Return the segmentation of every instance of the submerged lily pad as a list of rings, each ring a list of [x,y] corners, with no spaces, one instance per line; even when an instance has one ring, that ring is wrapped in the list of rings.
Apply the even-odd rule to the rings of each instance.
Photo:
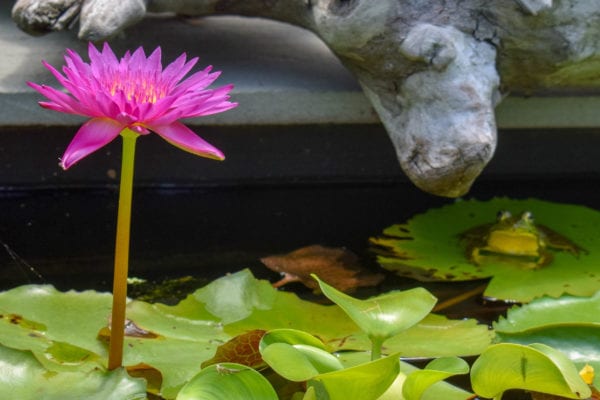
[[[553,203],[535,199],[519,200],[496,198],[489,201],[479,201],[475,200],[461,201],[417,215],[404,224],[394,225],[384,230],[383,236],[370,239],[374,249],[378,253],[377,260],[383,267],[402,275],[430,281],[460,281],[492,278],[483,295],[489,298],[525,302],[544,295],[556,297],[566,294],[588,296],[600,289],[600,236],[596,233],[600,222],[600,212],[582,206]],[[518,215],[524,211],[530,211],[534,214],[536,222],[548,227],[586,250],[577,257],[569,252],[549,250],[554,254],[552,262],[537,269],[525,268],[517,263],[491,259],[477,265],[466,258],[465,245],[461,241],[461,234],[477,226],[493,222],[499,210],[506,210]]]

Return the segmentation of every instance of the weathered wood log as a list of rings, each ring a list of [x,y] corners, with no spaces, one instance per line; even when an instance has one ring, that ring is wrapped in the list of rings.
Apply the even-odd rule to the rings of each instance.
[[[33,34],[65,29],[79,16],[79,35],[81,39],[98,40],[107,38],[142,19],[146,13],[168,11],[191,16],[230,14],[270,18],[301,26],[316,33],[355,75],[378,113],[394,144],[403,170],[418,187],[433,194],[455,197],[465,194],[492,156],[496,147],[495,105],[501,100],[501,92],[515,92],[527,95],[559,91],[600,91],[600,1],[596,0],[424,0],[420,1],[404,0],[18,0],[13,9],[13,18],[22,29]]]

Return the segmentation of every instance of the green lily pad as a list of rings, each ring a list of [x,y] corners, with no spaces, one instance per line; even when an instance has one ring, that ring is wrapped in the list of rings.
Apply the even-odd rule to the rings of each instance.
[[[350,350],[371,351],[371,343],[367,335],[346,314],[341,308],[335,305],[323,305],[301,300],[293,293],[278,291],[271,287],[253,285],[255,291],[266,292],[267,296],[275,295],[270,309],[256,308],[244,319],[224,326],[224,331],[233,336],[254,329],[269,330],[283,328],[290,328],[307,332],[318,337],[334,351]],[[400,334],[392,337],[385,342],[384,353],[389,354],[400,351],[403,356],[426,357],[453,356],[461,356],[478,354],[490,344],[493,335],[485,325],[480,325],[474,320],[451,320],[431,313],[419,323],[409,328]],[[251,275],[250,271],[244,270],[217,280],[212,284],[218,284],[222,280],[234,280],[242,285],[252,280],[241,279],[235,275]],[[186,309],[199,310],[204,306],[192,297],[188,297],[181,305]],[[223,291],[214,292],[216,296],[226,296],[226,290],[239,290],[223,284]],[[172,311],[180,316],[180,309]],[[237,307],[233,302],[230,307]],[[239,288],[240,291],[248,288]]]
[[[558,299],[546,298],[537,299],[526,305],[508,310],[506,317],[501,317],[494,325],[497,341],[523,344],[532,343],[543,343],[562,352],[580,367],[589,363],[596,371],[600,371],[600,318],[600,291],[591,297],[583,297],[565,296]],[[600,374],[596,373],[594,381],[595,386],[600,387]]]
[[[0,398],[5,399],[34,400],[78,400],[82,399],[91,400],[121,399],[134,400],[146,399],[146,385],[144,380],[130,377],[122,368],[109,372],[97,370],[78,372],[71,372],[53,373],[44,368],[30,352],[22,351],[0,346]]]
[[[461,201],[417,215],[404,224],[394,225],[384,230],[383,236],[371,239],[379,263],[385,268],[399,274],[423,280],[458,281],[492,278],[484,294],[487,298],[524,302],[546,295],[556,297],[566,294],[589,296],[600,289],[600,235],[596,234],[600,221],[600,212],[582,206],[553,203],[535,199],[519,200],[496,198],[489,201],[466,200]],[[507,210],[516,215],[524,211],[530,211],[534,214],[536,222],[552,229],[587,251],[577,257],[568,252],[550,250],[554,257],[551,263],[536,269],[529,269],[517,264],[498,260],[488,260],[477,266],[466,258],[464,245],[460,240],[461,234],[474,227],[493,222],[499,210]]]
[[[368,351],[371,347],[368,338],[338,306],[316,304],[299,299],[296,295],[275,290],[267,282],[255,279],[249,271],[245,270],[218,279],[206,287],[199,289],[175,306],[132,301],[128,303],[127,317],[134,328],[125,338],[124,363],[139,376],[149,377],[145,373],[158,375],[157,393],[166,398],[175,398],[181,387],[198,373],[202,364],[213,357],[219,345],[238,335],[257,329],[266,330],[289,328],[302,330],[321,339],[327,351],[350,350]],[[106,363],[106,343],[97,336],[106,326],[110,312],[111,295],[91,291],[62,293],[49,286],[24,286],[0,293],[0,345],[28,354],[33,354],[43,369],[53,374],[102,372]],[[430,314],[422,322],[387,340],[384,352],[388,354],[400,351],[405,355],[416,356],[465,355],[479,353],[491,342],[491,335],[486,326],[478,325],[474,320],[456,321]],[[212,297],[208,304],[200,300],[208,297],[208,292]],[[244,303],[244,313],[239,312],[240,303]],[[318,348],[313,341],[305,344]],[[246,293],[232,297],[231,293]],[[236,308],[239,314],[229,313]]]
[[[542,344],[532,344],[528,346],[509,343],[502,343],[491,346],[483,352],[473,365],[471,371],[471,380],[473,389],[478,395],[488,398],[500,399],[505,391],[512,389],[521,389],[549,394],[574,399],[588,398],[591,394],[591,390],[579,375],[575,366],[565,355],[554,349]]]

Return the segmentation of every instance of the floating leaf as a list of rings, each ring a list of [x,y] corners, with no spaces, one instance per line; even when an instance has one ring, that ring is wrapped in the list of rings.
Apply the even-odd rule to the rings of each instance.
[[[21,330],[19,335],[26,335],[38,344],[30,343],[28,348],[32,350],[41,349],[52,344],[56,341],[70,344],[102,356],[106,356],[107,352],[104,344],[97,339],[98,330],[107,325],[111,309],[112,299],[110,294],[91,291],[80,292],[70,291],[62,293],[49,285],[26,285],[4,292],[0,292],[0,314],[18,316],[27,322],[20,325]],[[0,343],[10,347],[21,348],[12,343],[7,342],[15,339],[7,332],[0,336]],[[10,322],[5,317],[0,322],[0,329],[5,329]]]
[[[248,270],[244,270],[224,277],[197,291],[175,306],[132,301],[128,303],[127,316],[133,328],[125,339],[124,360],[131,373],[152,380],[151,390],[165,398],[175,398],[180,388],[198,372],[202,363],[214,356],[218,346],[239,335],[255,329],[270,330],[278,328],[291,328],[303,330],[322,339],[328,352],[344,349],[369,351],[369,340],[338,306],[316,304],[299,299],[295,294],[276,291],[265,281],[257,281]],[[47,370],[57,373],[101,371],[106,362],[106,343],[96,337],[106,326],[111,304],[111,295],[91,291],[62,293],[49,286],[26,286],[0,293],[0,343],[16,350],[31,351]],[[430,315],[425,320],[386,342],[386,353],[401,351],[412,356],[465,355],[481,351],[491,340],[487,327],[470,320],[451,321],[439,316]],[[244,305],[244,312],[235,316],[235,321],[224,325],[223,320],[232,320],[231,314],[245,299],[255,299]],[[207,305],[199,300],[210,296],[214,296]],[[232,296],[239,291],[245,295]]]
[[[484,294],[488,298],[525,302],[544,295],[558,297],[564,294],[588,296],[600,289],[600,274],[597,270],[600,260],[600,235],[595,234],[600,223],[600,212],[581,206],[553,203],[534,199],[518,200],[496,198],[485,202],[473,200],[461,201],[415,216],[404,224],[391,226],[385,230],[383,236],[371,239],[379,263],[385,268],[399,274],[425,280],[442,280],[455,281],[492,278]],[[532,211],[536,221],[559,233],[587,251],[577,257],[566,251],[553,251],[553,261],[548,265],[535,269],[528,269],[513,263],[490,260],[478,266],[468,260],[465,254],[465,248],[460,239],[462,233],[474,227],[493,222],[499,210],[507,210],[517,215],[523,211]]]
[[[211,321],[199,321],[186,318],[179,318],[166,312],[165,308],[138,301],[133,301],[128,304],[127,315],[142,330],[153,332],[156,338],[130,337],[125,337],[124,363],[127,367],[144,363],[156,369],[162,374],[161,395],[166,398],[174,398],[181,387],[199,371],[202,363],[213,356],[219,344],[229,340],[230,336],[223,333],[221,324]]]
[[[271,270],[281,273],[285,277],[272,285],[277,288],[291,282],[299,282],[312,289],[318,291],[319,287],[310,274],[316,274],[330,285],[343,292],[351,292],[358,287],[378,285],[383,279],[385,275],[370,273],[360,266],[358,258],[355,254],[344,248],[333,248],[317,245],[313,245],[298,249],[289,253],[280,255],[274,255],[262,258],[261,262]]]
[[[306,332],[288,329],[277,329],[266,334],[261,342],[260,347],[261,353],[264,360],[275,372],[287,379],[296,382],[305,381],[319,374],[343,369],[343,365],[336,357],[326,350],[324,344],[318,339]]]
[[[400,370],[399,358],[397,354],[353,367],[316,376],[308,382],[308,387],[313,388],[317,399],[340,400],[373,400],[377,399],[387,390],[397,377]]]
[[[256,291],[249,295],[259,297],[263,295],[274,298],[269,309],[255,307],[245,319],[228,324],[223,327],[224,331],[232,336],[254,329],[272,330],[282,328],[291,328],[307,332],[318,337],[334,351],[347,350],[357,350],[368,351],[371,347],[369,339],[365,335],[340,307],[333,305],[322,305],[302,300],[292,293],[278,291],[269,286],[257,285],[251,282],[254,278],[248,270],[243,270],[217,280],[232,280],[241,285],[238,289],[244,291]],[[473,320],[449,320],[444,317],[429,314],[424,320],[398,335],[388,340],[385,347],[387,354],[400,351],[404,356],[419,357],[431,357],[478,354],[490,344],[492,335],[487,326],[478,324]],[[192,318],[219,319],[221,314],[205,316],[204,305],[193,295],[174,307],[155,305],[167,312],[182,318]],[[222,291],[212,291],[217,298],[224,298],[231,286],[223,284]],[[222,312],[226,313],[228,309],[223,307]],[[206,290],[202,287],[197,293]],[[243,280],[237,275],[244,275]]]
[[[402,393],[406,400],[419,400],[425,391],[435,383],[455,375],[467,374],[469,371],[469,366],[463,359],[455,357],[446,357],[435,359],[428,363],[424,369],[411,373],[404,382]]]
[[[146,398],[146,388],[144,380],[130,377],[123,369],[107,372],[96,370],[80,372],[71,372],[53,373],[43,367],[30,352],[15,350],[0,345],[0,399],[38,400],[43,393],[43,400],[96,400],[117,399],[140,400]]]
[[[278,400],[277,394],[268,381],[260,373],[249,367],[240,364],[232,363],[220,363],[209,366],[201,371],[189,382],[182,388],[176,398],[178,400],[212,400],[233,399],[256,400]]]
[[[521,389],[555,395],[573,399],[588,398],[591,394],[589,387],[579,375],[575,366],[565,355],[550,347],[542,344],[532,344],[528,346],[517,344],[503,343],[490,346],[474,363],[471,370],[471,379],[473,390],[480,396],[499,399],[506,390],[513,389]]]
[[[494,325],[498,341],[524,344],[537,342],[546,344],[562,352],[578,365],[582,367],[587,363],[600,370],[600,315],[600,291],[590,298],[568,296],[564,296],[558,299],[546,298],[537,299],[526,305],[508,310],[506,317],[501,317]],[[600,386],[600,377],[596,376],[595,381],[596,386]]]

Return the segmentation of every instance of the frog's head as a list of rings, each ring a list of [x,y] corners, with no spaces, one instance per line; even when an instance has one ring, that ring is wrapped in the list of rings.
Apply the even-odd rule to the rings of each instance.
[[[538,256],[540,252],[540,246],[543,246],[538,229],[536,227],[532,213],[528,211],[523,212],[519,217],[513,216],[509,211],[499,211],[497,218],[497,222],[491,227],[488,233],[486,246],[489,251],[502,254],[522,256]]]

